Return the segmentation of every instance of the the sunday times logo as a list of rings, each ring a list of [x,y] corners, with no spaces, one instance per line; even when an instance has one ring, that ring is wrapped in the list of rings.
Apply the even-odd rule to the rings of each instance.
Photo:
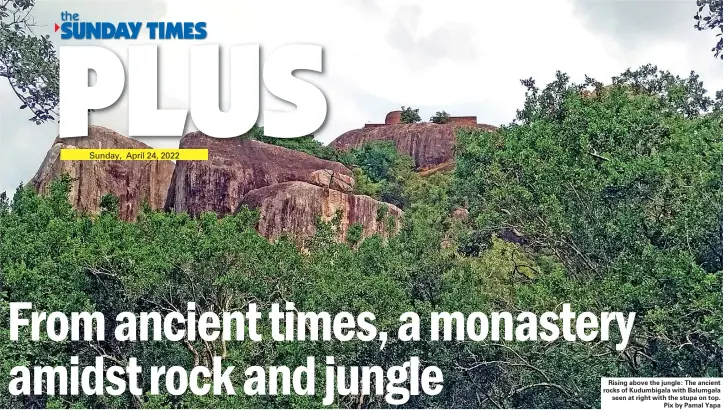
[[[137,39],[143,29],[147,30],[148,35],[151,40],[202,40],[207,37],[206,22],[127,22],[81,21],[78,13],[63,11],[61,15],[61,24],[55,24],[55,31],[61,31],[61,39],[66,40],[72,39],[81,40],[99,39],[104,40],[117,39],[133,40]]]

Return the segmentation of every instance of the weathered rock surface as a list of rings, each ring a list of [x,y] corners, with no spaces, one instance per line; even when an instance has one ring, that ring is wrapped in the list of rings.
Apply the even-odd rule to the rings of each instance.
[[[403,212],[393,205],[377,201],[370,197],[350,194],[304,182],[285,182],[250,191],[243,198],[240,204],[259,211],[260,218],[257,229],[262,235],[270,239],[275,239],[287,234],[299,242],[314,235],[316,231],[316,217],[321,217],[323,221],[330,222],[339,211],[341,215],[337,240],[344,241],[350,226],[359,222],[363,228],[362,236],[367,237],[377,233],[385,236],[389,233],[396,233],[399,229]]]
[[[340,163],[319,159],[301,152],[252,140],[232,139],[216,139],[197,132],[186,135],[180,143],[180,148],[205,148],[209,150],[209,161],[180,161],[175,165],[169,161],[60,161],[60,150],[79,148],[109,149],[118,148],[150,148],[139,141],[126,137],[106,128],[93,126],[89,130],[89,137],[79,138],[57,139],[31,182],[41,192],[46,191],[53,180],[66,172],[73,180],[70,196],[71,201],[77,209],[91,213],[98,213],[100,198],[108,192],[120,198],[122,219],[133,221],[145,200],[155,209],[167,208],[177,211],[187,211],[194,216],[205,211],[214,211],[221,215],[233,212],[242,204],[260,211],[259,233],[272,240],[286,233],[300,243],[315,233],[317,216],[328,222],[339,214],[338,240],[345,240],[349,227],[356,223],[362,225],[362,238],[381,233],[385,236],[399,230],[403,212],[395,206],[377,201],[370,197],[352,194],[355,181],[350,170]]]
[[[453,150],[455,143],[455,129],[462,126],[475,126],[486,129],[496,129],[492,126],[483,124],[472,125],[462,124],[448,124],[419,123],[415,124],[396,124],[367,127],[346,132],[330,143],[333,147],[345,150],[359,147],[371,141],[393,141],[399,151],[412,157],[418,169],[424,169],[452,162],[454,158]]]
[[[199,132],[192,132],[183,137],[180,143],[180,148],[208,148],[210,158],[206,161],[178,161],[165,208],[179,212],[185,211],[194,216],[207,211],[214,211],[220,216],[234,212],[242,199],[248,192],[271,185],[292,181],[302,181],[322,187],[351,193],[354,184],[353,173],[342,164],[317,158],[308,154],[254,140],[237,138],[223,139],[214,138]]]
[[[163,209],[174,168],[173,161],[60,161],[60,149],[144,149],[150,147],[139,141],[124,136],[104,127],[91,126],[87,137],[56,139],[36,174],[29,183],[42,193],[46,193],[51,183],[63,174],[68,174],[72,179],[70,201],[76,209],[93,214],[98,213],[100,200],[103,195],[110,193],[118,197],[120,201],[120,216],[126,220],[135,220],[138,212],[145,200],[154,209]]]

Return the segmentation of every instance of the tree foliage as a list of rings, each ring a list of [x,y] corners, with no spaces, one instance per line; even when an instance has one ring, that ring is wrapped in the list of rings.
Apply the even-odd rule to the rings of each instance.
[[[32,31],[36,23],[30,14],[34,6],[34,0],[11,0],[0,2],[0,76],[6,79],[17,97],[21,103],[20,108],[30,110],[33,114],[30,120],[38,124],[48,121],[52,121],[58,119],[59,87],[59,64],[57,56],[49,35],[39,36]]]
[[[709,30],[719,31],[715,36],[719,38],[712,50],[714,56],[724,60],[724,54],[722,54],[724,43],[722,36],[723,31],[722,16],[723,9],[722,6],[722,0],[697,0],[698,11],[694,17],[696,21],[695,28],[700,31]]]
[[[404,124],[411,124],[421,122],[421,118],[419,114],[419,109],[415,109],[408,107],[402,106],[401,109],[400,122]]]
[[[444,111],[439,111],[435,113],[435,115],[430,118],[430,122],[438,124],[445,124],[449,122],[450,120],[450,114]]]
[[[347,165],[360,170],[358,180],[362,181],[363,185],[360,189],[365,189],[369,192],[360,192],[370,194],[380,200],[391,203],[399,207],[405,207],[403,192],[405,183],[413,177],[413,161],[410,156],[399,153],[393,141],[373,141],[340,155],[340,160]]]
[[[518,112],[517,121],[495,132],[462,129],[458,135],[460,143],[455,174],[456,192],[467,199],[481,238],[504,229],[515,229],[525,237],[530,252],[552,255],[563,264],[565,275],[557,277],[572,294],[586,288],[585,301],[596,309],[639,312],[635,341],[625,352],[627,363],[616,368],[628,374],[656,376],[721,374],[722,186],[722,122],[721,103],[710,98],[693,72],[689,79],[681,79],[648,65],[615,78],[608,88],[589,78],[584,84],[572,84],[566,75],[558,72],[557,79],[540,91],[532,80],[522,81],[528,90],[524,109]]]
[[[334,240],[339,218],[320,224],[305,253],[285,238],[270,243],[255,231],[257,212],[244,208],[222,219],[209,212],[198,217],[143,209],[134,223],[118,219],[119,198],[103,195],[100,215],[81,215],[69,205],[70,178],[59,178],[45,197],[21,186],[12,199],[0,196],[0,385],[8,385],[11,366],[67,366],[71,356],[78,356],[82,367],[98,356],[121,367],[133,356],[141,367],[210,365],[212,356],[223,356],[223,366],[237,366],[233,382],[243,386],[243,369],[252,365],[304,365],[306,357],[334,356],[339,366],[399,365],[412,355],[441,369],[446,378],[439,396],[413,396],[406,406],[414,408],[599,408],[601,377],[722,377],[721,217],[722,112],[718,98],[709,98],[695,75],[683,80],[649,66],[622,74],[606,87],[592,79],[574,85],[564,73],[541,90],[529,79],[525,103],[514,122],[495,131],[459,129],[455,171],[421,175],[413,172],[411,158],[399,154],[391,142],[376,142],[333,156],[347,163],[374,196],[400,205],[405,211],[401,232],[388,238],[362,237],[363,225],[351,224],[344,244]],[[28,328],[18,342],[9,342],[8,303],[27,300],[41,311],[101,311],[109,319],[121,312],[187,313],[187,302],[196,303],[196,313],[240,310],[255,302],[264,311],[273,303],[294,302],[298,311],[376,313],[375,326],[391,335],[384,350],[377,343],[273,342],[266,324],[258,330],[267,337],[261,342],[119,342],[111,338],[101,342],[30,342]],[[531,341],[401,342],[396,338],[401,312],[416,311],[429,330],[429,312],[534,312],[556,311],[566,302],[575,311],[637,312],[632,338],[623,353],[616,350],[617,332],[609,342]],[[0,407],[130,408],[321,408],[323,391],[309,397],[271,396],[260,397],[172,395],[162,389],[158,396],[10,396],[0,389]],[[364,408],[388,407],[380,396],[337,396],[334,406]],[[290,139],[279,143],[315,155],[327,155],[313,139]],[[503,230],[515,229],[526,239],[515,244],[501,239]],[[463,205],[471,212],[468,219],[453,218],[450,211]],[[378,207],[377,222],[388,216],[387,205]],[[144,374],[141,385],[148,391],[150,375]],[[255,128],[253,138],[263,139],[263,130]]]

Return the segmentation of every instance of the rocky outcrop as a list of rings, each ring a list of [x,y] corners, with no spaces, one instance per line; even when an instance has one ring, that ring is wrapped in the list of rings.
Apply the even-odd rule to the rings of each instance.
[[[51,182],[64,173],[72,178],[70,200],[78,210],[97,214],[101,197],[109,192],[120,199],[122,219],[133,221],[145,200],[155,209],[165,208],[176,211],[188,211],[192,216],[207,211],[214,211],[221,216],[233,212],[243,205],[260,211],[258,232],[271,240],[287,234],[303,245],[303,240],[315,234],[317,217],[329,222],[339,214],[338,239],[344,241],[350,227],[357,223],[361,225],[360,238],[378,234],[387,235],[399,230],[402,211],[394,206],[377,201],[369,197],[352,194],[355,183],[352,172],[342,164],[317,158],[301,152],[248,139],[216,139],[198,132],[187,134],[180,143],[181,148],[209,149],[209,159],[205,161],[178,161],[176,165],[169,161],[60,161],[60,149],[90,148],[97,149],[130,148],[141,149],[149,147],[139,141],[125,137],[106,128],[93,126],[89,130],[89,137],[57,139],[31,182],[39,191],[47,191]]]
[[[46,193],[51,183],[63,174],[68,174],[72,179],[70,198],[72,205],[78,210],[93,214],[98,213],[100,200],[103,195],[110,193],[118,197],[120,201],[120,216],[126,220],[135,220],[140,207],[146,200],[153,209],[163,209],[174,168],[173,161],[94,161],[88,160],[76,161],[60,160],[60,149],[144,149],[150,147],[139,141],[124,136],[104,127],[91,126],[87,137],[56,139],[36,174],[29,183],[42,193]]]
[[[427,123],[419,123],[415,124],[397,124],[374,126],[370,126],[346,132],[333,141],[331,145],[339,149],[346,150],[359,147],[371,141],[393,141],[400,152],[411,156],[414,160],[417,169],[425,169],[438,166],[447,163],[451,163],[454,159],[453,149],[455,144],[455,129],[462,126],[475,126],[485,129],[493,130],[495,127],[483,124],[469,125],[462,123],[441,124]]]
[[[469,211],[466,209],[461,207],[457,207],[452,211],[451,216],[456,219],[461,220],[467,220],[469,217]]]
[[[396,233],[399,229],[403,212],[393,205],[377,201],[370,197],[350,194],[304,182],[285,182],[250,191],[243,198],[240,204],[259,211],[260,217],[257,229],[262,235],[270,239],[276,239],[286,234],[300,242],[316,233],[316,218],[320,217],[324,222],[330,222],[339,212],[340,216],[337,240],[344,241],[350,226],[359,223],[362,227],[362,238],[377,234],[385,236],[389,233]]]
[[[362,227],[361,237],[366,237],[377,233],[385,235],[398,230],[402,211],[393,206],[379,202],[369,197],[353,195],[354,181],[352,172],[342,164],[317,158],[301,152],[249,139],[216,139],[195,131],[185,136],[180,143],[180,148],[207,148],[209,152],[209,161],[178,161],[167,201],[167,208],[177,211],[187,211],[193,216],[205,211],[213,211],[222,216],[236,210],[242,205],[259,211],[260,219],[257,228],[260,234],[272,240],[286,234],[302,245],[305,239],[314,235],[318,216],[327,222],[340,213],[338,240],[345,240],[348,228],[358,222]]]
[[[301,181],[321,187],[350,193],[354,185],[353,172],[340,163],[320,159],[302,152],[249,139],[234,138],[224,139],[217,139],[198,132],[192,132],[183,137],[180,143],[180,148],[206,148],[210,151],[208,161],[179,161],[174,172],[173,178],[166,205],[167,209],[194,215],[207,211],[215,211],[219,216],[235,212],[242,198],[251,191],[268,186],[293,181]]]

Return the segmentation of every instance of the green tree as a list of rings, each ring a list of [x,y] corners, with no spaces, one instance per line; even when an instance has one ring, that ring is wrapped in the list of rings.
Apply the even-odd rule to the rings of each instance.
[[[411,124],[420,122],[421,118],[419,114],[419,109],[415,109],[408,107],[402,106],[401,111],[400,122],[404,124]]]
[[[348,165],[355,165],[361,168],[370,179],[374,182],[379,182],[393,179],[395,174],[412,168],[412,161],[410,157],[400,154],[393,141],[372,141],[358,148],[352,149],[342,160]]]
[[[352,169],[355,182],[354,189],[354,193],[358,195],[366,195],[375,198],[380,198],[381,183],[377,183],[372,181],[365,173],[363,169],[356,165],[348,165]]]
[[[517,229],[529,243],[526,249],[536,255],[549,255],[563,267],[539,277],[523,289],[531,298],[527,304],[564,298],[591,308],[638,313],[634,338],[622,355],[632,359],[612,367],[612,357],[600,362],[598,374],[624,374],[664,376],[680,373],[703,376],[722,374],[721,308],[722,128],[721,104],[708,97],[700,82],[678,78],[649,65],[615,78],[612,86],[605,87],[590,78],[583,84],[572,84],[566,75],[558,72],[556,80],[541,90],[530,79],[522,82],[528,88],[525,103],[515,122],[495,132],[459,129],[455,192],[468,201],[476,229],[489,236],[503,229]],[[547,366],[547,371],[560,376],[567,372],[566,391],[572,392],[570,381],[584,374]],[[591,404],[596,404],[591,392],[587,393]],[[534,399],[529,405],[542,405]]]
[[[31,187],[19,187],[10,204],[6,197],[0,209],[0,358],[0,384],[8,386],[10,379],[10,369],[17,365],[66,365],[70,361],[71,342],[53,342],[44,336],[38,341],[30,341],[30,328],[23,328],[18,342],[9,340],[9,302],[31,302],[35,310],[69,312],[95,309],[90,295],[92,291],[92,280],[84,274],[82,267],[92,259],[93,255],[86,253],[82,245],[89,232],[90,220],[77,214],[66,200],[70,190],[70,178],[65,176],[52,183],[48,197],[39,197]],[[16,397],[7,395],[7,388],[0,389],[0,407],[45,407],[48,398],[43,395],[20,396]]]
[[[449,122],[450,120],[450,114],[444,111],[439,111],[435,113],[435,115],[430,118],[430,122],[438,124],[445,124]]]
[[[362,224],[357,222],[351,225],[350,225],[347,231],[346,238],[347,242],[351,244],[355,245],[362,239],[363,229],[364,228]]]
[[[723,10],[722,5],[722,0],[697,0],[698,11],[694,17],[696,21],[695,28],[700,31],[709,30],[719,31],[716,35],[719,39],[711,51],[714,52],[714,56],[724,60],[724,54],[721,53],[724,45],[722,37],[723,28],[722,19],[722,14]],[[708,11],[704,11],[705,7]]]
[[[49,35],[41,36],[34,34],[33,29],[35,22],[30,14],[34,6],[34,0],[25,0],[21,1],[5,1],[0,4],[0,77],[6,78],[15,94],[21,103],[20,109],[29,109],[33,115],[30,119],[38,124],[48,121],[52,121],[58,119],[59,87],[59,65],[57,56]]]
[[[370,185],[365,178],[360,178],[369,192],[379,193],[379,199],[393,204],[399,207],[405,207],[403,191],[406,181],[413,177],[413,159],[398,152],[393,141],[373,141],[362,146],[351,150],[340,158],[346,165],[356,167],[362,170],[363,174],[375,185]]]
[[[107,213],[109,214],[113,214],[117,215],[120,210],[120,202],[119,198],[114,195],[109,193],[102,196],[99,204],[100,206],[100,210],[102,215]]]

